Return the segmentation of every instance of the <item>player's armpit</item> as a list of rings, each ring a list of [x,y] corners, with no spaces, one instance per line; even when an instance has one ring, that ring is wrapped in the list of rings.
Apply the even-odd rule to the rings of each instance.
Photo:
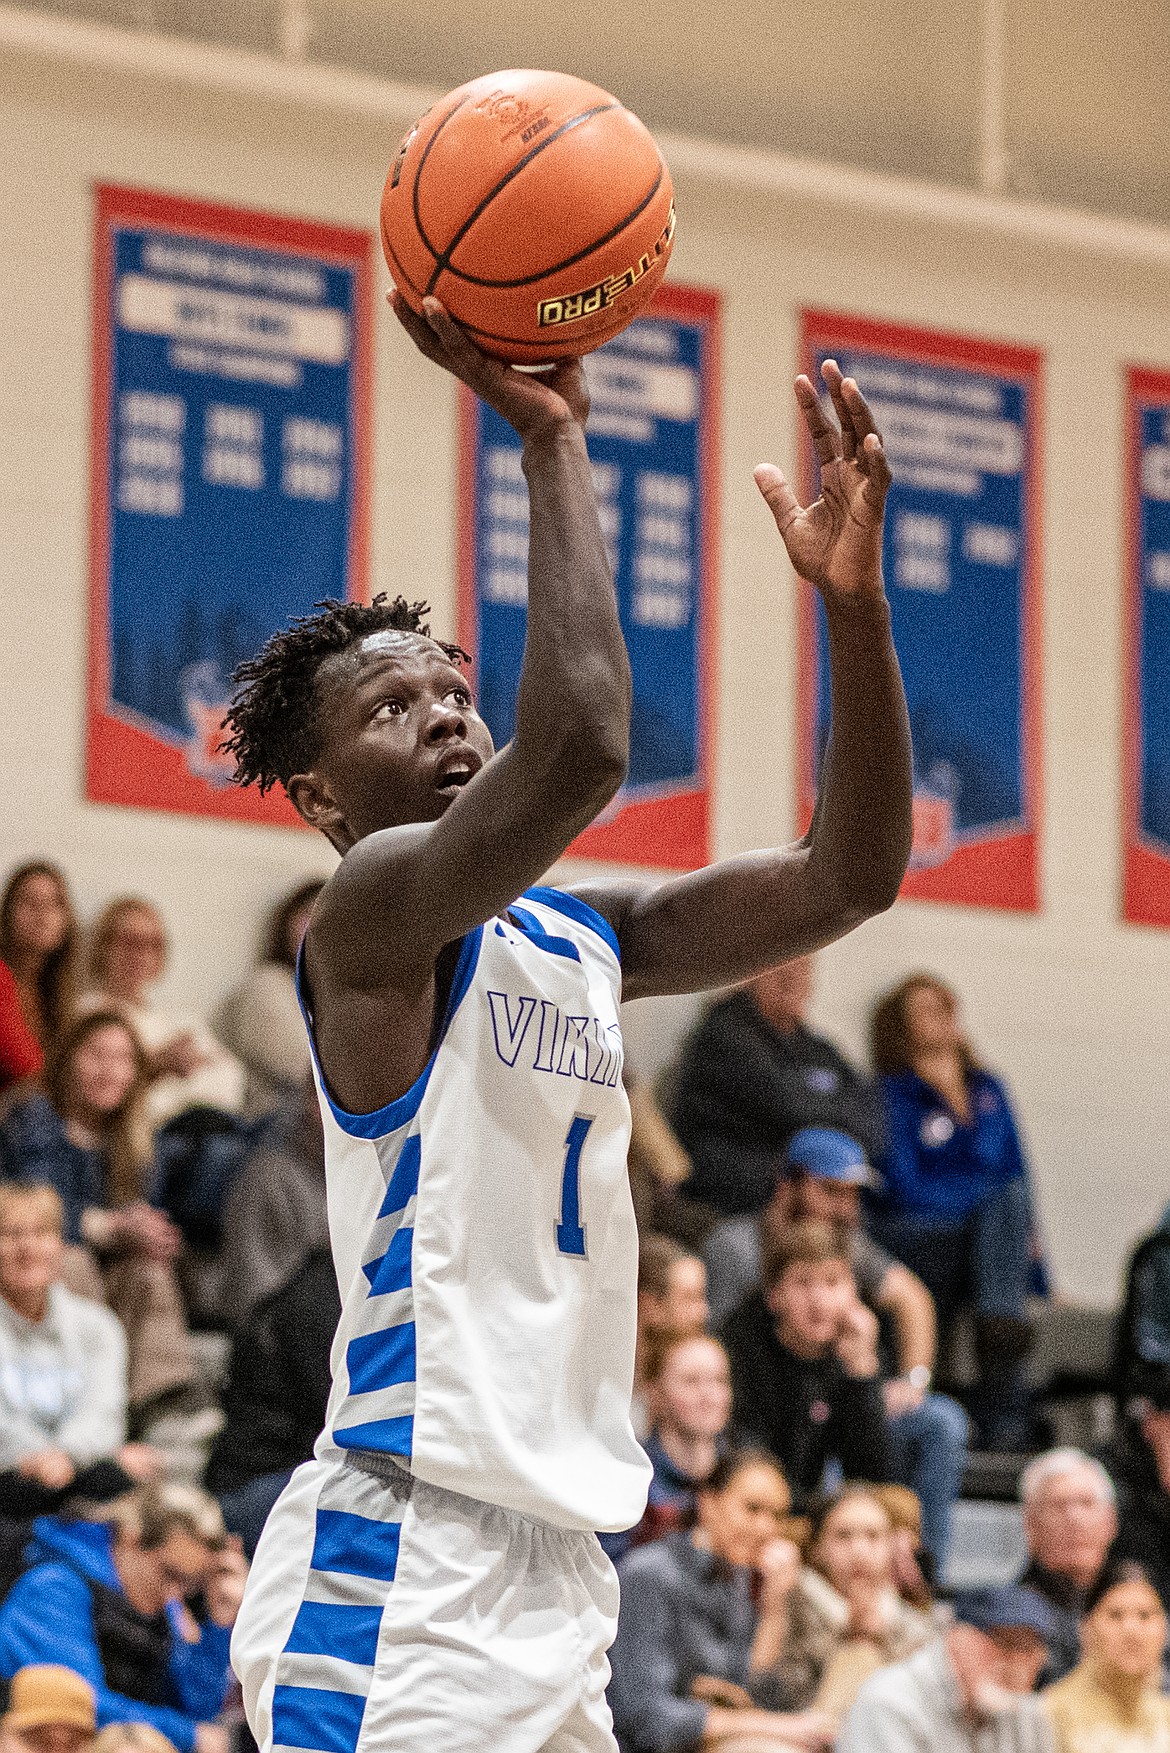
[[[784,960],[815,951],[847,933],[878,908],[865,909],[825,880],[812,858],[810,845],[803,841],[784,848],[749,853],[661,883],[573,884],[571,891],[597,910],[612,926],[620,942],[624,999],[706,990],[744,980]]]

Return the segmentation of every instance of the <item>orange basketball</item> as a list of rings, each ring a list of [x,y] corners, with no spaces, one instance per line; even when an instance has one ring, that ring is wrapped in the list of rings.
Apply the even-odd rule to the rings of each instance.
[[[534,364],[591,351],[615,335],[639,313],[665,274],[675,224],[671,178],[654,140],[642,123],[607,92],[578,78],[558,73],[520,70],[493,74],[468,82],[439,101],[404,138],[387,179],[381,203],[381,237],[391,276],[410,306],[421,311],[423,296],[436,295],[485,350],[511,362]]]

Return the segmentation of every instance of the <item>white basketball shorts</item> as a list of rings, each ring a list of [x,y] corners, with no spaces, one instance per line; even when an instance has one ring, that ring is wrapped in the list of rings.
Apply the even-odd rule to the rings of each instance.
[[[417,1481],[386,1458],[364,1455],[309,1462],[296,1471],[264,1528],[232,1640],[232,1663],[242,1684],[247,1718],[262,1753],[616,1753],[611,1718],[605,1696],[618,1604],[617,1576],[593,1534],[560,1529]]]

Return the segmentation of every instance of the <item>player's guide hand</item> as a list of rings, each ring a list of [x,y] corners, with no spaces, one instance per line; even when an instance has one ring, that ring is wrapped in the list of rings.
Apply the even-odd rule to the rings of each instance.
[[[482,352],[436,298],[424,299],[425,318],[415,313],[396,289],[387,298],[400,323],[425,357],[453,374],[503,417],[527,445],[537,443],[569,425],[584,427],[589,411],[589,393],[580,359],[566,359],[542,374],[523,372]]]
[[[803,508],[779,466],[760,463],[753,472],[756,484],[771,510],[795,571],[820,591],[828,608],[882,598],[881,557],[884,508],[891,477],[881,438],[865,398],[853,378],[844,378],[835,360],[825,360],[821,373],[840,423],[839,430],[826,415],[811,379],[802,373],[793,386],[812,441],[820,472],[820,498]]]

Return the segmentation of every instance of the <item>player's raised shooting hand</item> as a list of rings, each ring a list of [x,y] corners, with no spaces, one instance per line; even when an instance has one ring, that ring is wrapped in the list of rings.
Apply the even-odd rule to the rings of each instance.
[[[802,374],[795,380],[795,393],[811,437],[820,470],[820,498],[803,508],[781,470],[773,464],[758,464],[753,476],[775,519],[795,570],[820,591],[829,605],[882,597],[881,556],[884,508],[891,477],[882,442],[870,410],[855,380],[843,377],[835,361],[826,361],[821,371],[840,423],[840,430],[827,418],[810,377]]]
[[[424,299],[424,317],[416,314],[396,289],[388,299],[401,324],[424,356],[459,378],[509,423],[526,444],[536,443],[571,423],[583,428],[589,411],[589,395],[581,362],[575,359],[562,361],[553,369],[538,375],[521,371],[484,353],[444,308],[439,299]]]

